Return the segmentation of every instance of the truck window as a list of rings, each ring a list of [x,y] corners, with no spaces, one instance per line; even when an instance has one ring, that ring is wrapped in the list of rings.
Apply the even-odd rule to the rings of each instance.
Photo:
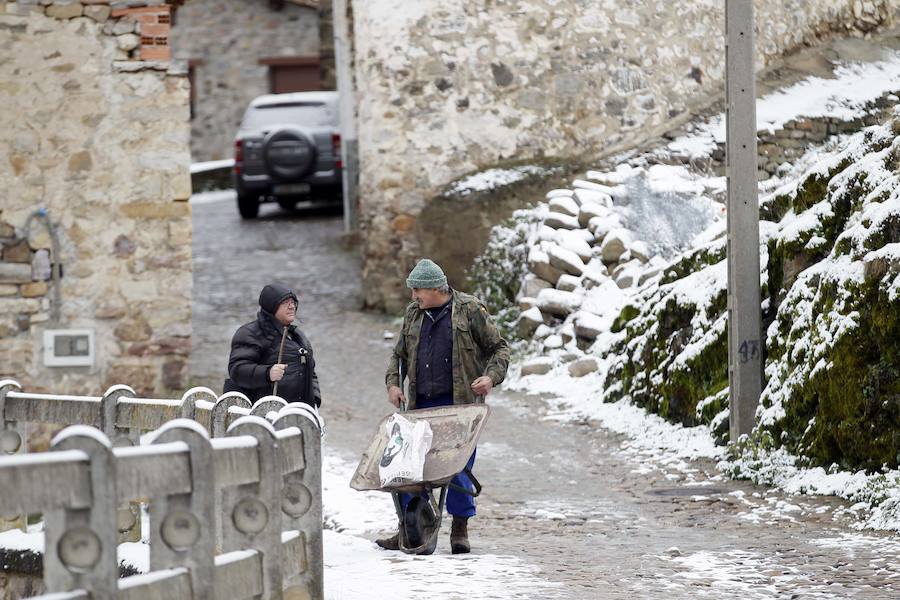
[[[275,124],[293,124],[305,126],[327,126],[336,124],[336,117],[332,108],[323,103],[309,103],[275,104],[251,107],[245,113],[241,127],[245,129],[256,129]]]

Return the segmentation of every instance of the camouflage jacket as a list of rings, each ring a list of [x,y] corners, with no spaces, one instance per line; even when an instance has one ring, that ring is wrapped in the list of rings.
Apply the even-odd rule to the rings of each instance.
[[[454,404],[470,404],[484,401],[483,397],[477,397],[471,387],[473,381],[483,375],[488,375],[495,386],[504,380],[509,362],[509,348],[507,343],[500,335],[492,319],[483,304],[476,297],[451,289],[452,297],[451,311],[452,327],[452,375]],[[400,336],[392,352],[385,378],[387,387],[395,386],[402,387],[399,375],[400,360],[404,365],[404,374],[409,380],[407,397],[409,409],[415,409],[416,393],[416,358],[424,312],[413,302],[407,307]]]

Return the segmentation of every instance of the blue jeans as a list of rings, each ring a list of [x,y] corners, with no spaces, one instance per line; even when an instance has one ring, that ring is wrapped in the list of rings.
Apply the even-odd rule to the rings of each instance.
[[[449,487],[446,502],[447,512],[453,516],[469,518],[475,516],[476,510],[474,497]],[[442,406],[448,406],[453,404],[452,398],[450,394],[426,399],[420,395],[416,400],[416,408],[432,408]],[[472,491],[473,486],[467,475],[461,472],[452,479],[451,483]],[[401,506],[405,509],[412,498],[411,494],[401,493],[400,498]],[[474,451],[467,463],[467,467],[470,471],[473,468],[476,452]]]

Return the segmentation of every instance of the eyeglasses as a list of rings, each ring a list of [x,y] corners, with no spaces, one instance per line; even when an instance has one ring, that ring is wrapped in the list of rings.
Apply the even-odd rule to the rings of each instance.
[[[297,303],[292,300],[286,300],[280,304],[280,307],[285,307],[290,310],[294,310],[296,311],[298,307],[298,303]]]

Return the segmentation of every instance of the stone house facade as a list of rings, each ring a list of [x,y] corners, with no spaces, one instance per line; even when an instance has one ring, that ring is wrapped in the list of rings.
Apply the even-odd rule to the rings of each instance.
[[[177,8],[171,34],[172,57],[187,63],[192,86],[191,103],[191,151],[194,162],[231,158],[234,135],[246,107],[253,98],[266,93],[334,89],[329,23],[326,9],[331,3],[315,0],[189,0]]]
[[[158,1],[138,2],[24,0],[0,4],[0,94],[4,100],[0,118],[0,178],[4,183],[0,198],[0,379],[15,378],[25,390],[101,394],[109,384],[126,383],[142,394],[182,393],[188,382],[192,281],[191,270],[190,153],[189,86],[186,72],[172,66],[168,41],[172,6]],[[85,346],[55,348],[52,357],[91,359],[78,366],[48,366],[46,330],[87,331],[78,344],[93,340],[93,357]]]
[[[581,162],[636,145],[682,124],[689,115],[722,95],[724,87],[724,2],[701,0],[685,2],[622,0],[587,1],[583,0],[370,0],[353,2],[353,73],[359,101],[360,215],[364,261],[363,282],[371,306],[396,310],[407,302],[401,283],[410,267],[425,252],[443,243],[441,234],[423,225],[421,215],[430,204],[441,202],[440,192],[460,177],[512,161],[541,165]],[[755,1],[757,64],[760,70],[792,50],[828,35],[862,35],[891,21],[893,10],[891,0],[759,0]],[[481,213],[459,217],[480,220]]]

